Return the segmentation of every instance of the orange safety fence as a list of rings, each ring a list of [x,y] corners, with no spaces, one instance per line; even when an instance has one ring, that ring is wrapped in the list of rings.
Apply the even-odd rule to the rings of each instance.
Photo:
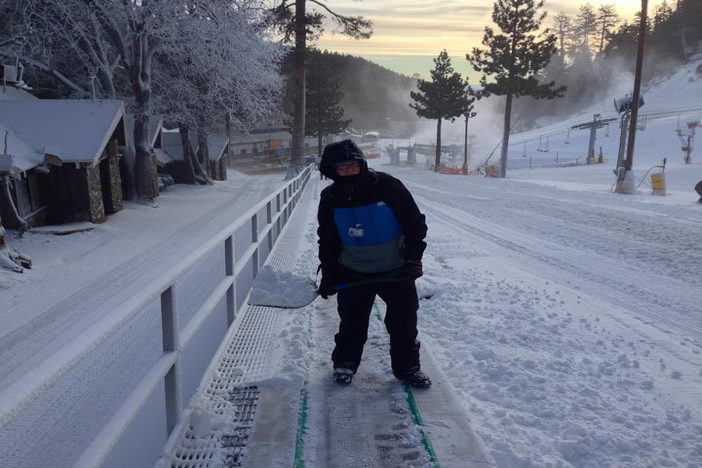
[[[444,174],[466,175],[468,174],[467,168],[465,166],[463,167],[453,168],[455,167],[449,167],[441,165],[438,170],[437,172]]]

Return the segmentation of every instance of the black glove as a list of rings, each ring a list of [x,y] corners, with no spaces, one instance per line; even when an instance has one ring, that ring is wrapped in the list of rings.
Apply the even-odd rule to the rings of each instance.
[[[328,299],[328,297],[332,296],[338,292],[331,287],[335,286],[338,282],[335,275],[330,268],[321,268],[322,275],[318,289],[319,295],[324,299]]]
[[[422,262],[420,261],[407,260],[404,266],[404,270],[405,278],[410,282],[420,278],[423,274]]]

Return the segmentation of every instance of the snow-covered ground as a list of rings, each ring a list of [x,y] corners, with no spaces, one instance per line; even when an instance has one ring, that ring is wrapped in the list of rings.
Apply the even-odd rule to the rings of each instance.
[[[702,208],[691,195],[682,193],[676,202],[646,194],[631,196],[613,194],[589,177],[599,166],[562,168],[519,173],[519,179],[498,180],[481,177],[440,175],[417,168],[393,167],[383,158],[371,164],[398,177],[409,187],[427,218],[429,230],[424,277],[418,281],[420,295],[432,297],[421,301],[419,325],[424,348],[430,351],[456,391],[476,430],[500,467],[702,466],[702,251],[699,234],[702,230]],[[390,401],[376,390],[393,384],[387,366],[387,338],[374,320],[364,360],[351,387],[335,396],[310,395],[311,426],[305,439],[306,461],[315,466],[326,443],[336,448],[336,465],[353,464],[354,458],[341,445],[354,437],[343,416],[328,418],[331,429],[320,427],[335,400],[351,415],[363,414],[371,422],[378,398]],[[277,375],[318,385],[331,375],[329,356],[337,321],[330,303],[317,299],[310,316],[290,314],[277,342]],[[314,276],[316,247],[315,220],[312,216],[297,258],[309,260],[297,273]],[[430,466],[421,456],[415,466]],[[580,181],[563,190],[564,181]]]
[[[95,311],[110,301],[117,303],[131,294],[144,283],[174,263],[185,253],[194,250],[222,227],[233,221],[284,183],[280,175],[262,176],[247,176],[230,170],[228,181],[215,183],[214,187],[176,185],[163,192],[153,206],[126,202],[124,210],[109,217],[105,224],[91,226],[91,231],[61,236],[29,231],[21,239],[11,232],[7,242],[14,248],[32,257],[35,266],[21,275],[0,269],[0,390],[5,387],[100,318]]]
[[[429,222],[429,246],[425,260],[424,287],[436,290],[434,297],[421,305],[421,332],[460,394],[476,428],[498,461],[509,466],[699,466],[702,462],[702,294],[702,250],[698,233],[702,232],[702,206],[691,203],[671,206],[598,191],[564,191],[556,188],[507,180],[441,176],[405,170],[394,171],[413,191]],[[553,169],[549,176],[557,181],[569,169]]]
[[[635,164],[638,177],[667,155],[669,197],[652,197],[643,184],[637,196],[616,195],[609,191],[614,179],[611,147],[606,148],[607,165],[510,170],[508,179],[441,175],[416,168],[390,166],[386,157],[370,164],[399,178],[409,187],[427,218],[429,230],[424,277],[419,280],[420,294],[432,297],[420,303],[420,337],[454,387],[473,425],[501,467],[702,466],[702,209],[692,188],[702,177],[700,149],[693,154],[694,165],[682,165],[674,118],[651,120],[638,141]],[[237,177],[215,187],[178,187],[159,198],[159,209],[133,204],[92,231],[59,238],[31,232],[9,243],[33,257],[37,268],[22,275],[0,272],[0,385],[1,389],[97,319],[91,313],[97,302],[118,301],[157,268],[167,268],[182,251],[192,248],[282,184],[280,177]],[[303,319],[291,312],[273,350],[281,379],[326,378],[335,323],[332,303],[318,299]],[[379,322],[373,322],[367,355],[352,386],[343,390],[361,422],[367,400],[371,411],[382,397],[403,411],[402,395],[394,390],[387,363],[387,341]],[[687,69],[648,92],[647,109],[690,108],[696,103],[672,88],[702,89]],[[314,216],[310,216],[299,251],[300,273],[314,277],[316,242]],[[510,157],[522,159],[519,145],[567,125],[563,123],[514,137],[518,150]],[[419,436],[400,410],[397,421],[386,421],[390,428],[401,427],[413,448]],[[313,447],[329,437],[322,427],[311,426],[306,434],[305,447]],[[339,414],[333,428],[341,441],[350,430]],[[311,424],[327,409],[325,399],[320,407],[311,402]],[[570,147],[585,148],[586,134],[572,134]],[[565,143],[551,137],[551,151],[567,151]],[[673,93],[656,98],[656,88]],[[320,461],[312,450],[306,461]]]

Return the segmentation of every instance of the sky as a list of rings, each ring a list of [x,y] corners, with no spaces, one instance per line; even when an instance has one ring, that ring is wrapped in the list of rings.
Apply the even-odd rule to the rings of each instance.
[[[440,2],[433,0],[327,0],[327,4],[337,12],[346,15],[361,15],[373,21],[373,36],[367,40],[353,40],[339,34],[332,34],[332,27],[318,41],[318,48],[363,57],[396,71],[409,75],[417,73],[426,77],[433,66],[432,60],[442,49],[446,48],[456,70],[465,73],[470,69],[464,57],[472,48],[480,45],[485,26],[491,24],[493,0],[444,0]],[[573,0],[546,0],[545,9],[552,14],[544,23],[551,27],[553,15],[559,12],[574,14],[585,1]],[[607,0],[589,2],[596,8],[601,4],[614,4],[621,17],[630,20],[641,5],[641,0]],[[649,0],[649,12],[653,10],[662,0]]]

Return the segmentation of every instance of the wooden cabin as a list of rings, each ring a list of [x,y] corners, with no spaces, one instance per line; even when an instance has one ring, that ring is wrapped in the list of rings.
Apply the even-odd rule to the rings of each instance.
[[[122,101],[110,100],[5,100],[0,107],[0,131],[3,137],[7,136],[7,154],[0,154],[0,158],[12,158],[9,175],[12,181],[11,195],[17,212],[30,226],[85,221],[101,224],[109,214],[122,210],[122,178],[119,147],[126,144],[124,107]],[[14,217],[5,215],[12,207],[0,206],[0,215],[9,221]],[[8,223],[9,228],[18,228]]]

